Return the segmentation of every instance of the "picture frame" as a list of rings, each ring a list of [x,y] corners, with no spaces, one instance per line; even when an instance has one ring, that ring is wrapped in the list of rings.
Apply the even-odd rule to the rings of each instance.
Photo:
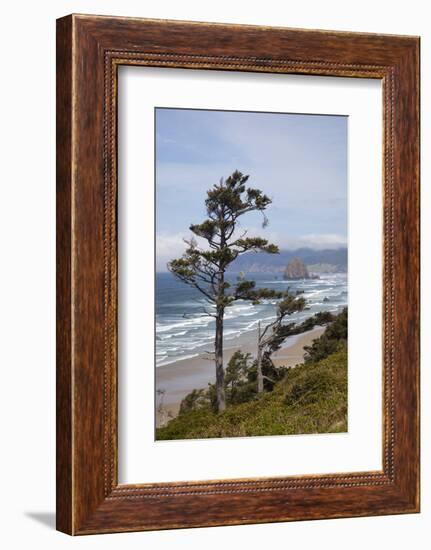
[[[393,514],[419,512],[419,37],[266,27],[80,15],[71,15],[57,20],[57,529],[71,535]],[[383,336],[383,413],[382,470],[279,477],[216,479],[208,481],[164,482],[127,485],[118,483],[118,321],[117,194],[118,67],[122,65],[210,70],[380,79],[383,91]]]

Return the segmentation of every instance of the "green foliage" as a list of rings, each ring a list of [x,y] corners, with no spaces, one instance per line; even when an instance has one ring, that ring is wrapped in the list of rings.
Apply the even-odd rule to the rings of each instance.
[[[182,400],[180,407],[179,414],[181,415],[197,410],[208,407],[208,401],[206,393],[204,389],[197,390],[195,389]]]
[[[239,350],[236,350],[230,359],[227,366],[225,374],[225,383],[226,401],[228,405],[236,404],[248,401],[254,398],[256,394],[256,384],[250,380],[250,371],[252,364],[251,353],[243,353]]]
[[[274,325],[270,339],[264,353],[264,359],[269,360],[272,354],[281,348],[284,341],[290,336],[300,334],[311,330],[317,326],[326,326],[334,320],[334,316],[329,312],[319,312],[299,324],[291,323],[285,324],[279,323]],[[289,295],[285,304],[279,302],[277,316],[283,318],[292,312],[306,310],[306,301],[301,297]]]
[[[325,334],[327,338],[347,341],[348,335],[348,311],[345,307],[340,314],[335,317],[333,322],[329,325],[325,331]]]
[[[264,353],[262,360],[262,370],[264,387],[264,391],[268,392],[273,391],[275,385],[285,377],[289,369],[288,367],[275,367],[268,353]],[[248,377],[250,382],[253,382],[254,391],[256,391],[257,369],[257,361],[254,361],[249,371]]]
[[[254,398],[256,394],[256,370],[255,363],[252,362],[250,353],[243,353],[239,350],[236,350],[230,359],[226,368],[224,380],[226,403],[230,405],[245,402]],[[208,389],[194,390],[183,399],[180,406],[179,415],[185,414],[193,410],[207,409],[217,412],[216,391],[215,384],[208,384]]]
[[[307,376],[291,383],[290,390],[286,395],[285,404],[290,405],[300,406],[314,403],[320,400],[322,394],[328,394],[332,391],[332,387],[334,382],[332,373],[329,369],[325,370],[317,369],[311,369],[307,372]]]
[[[278,303],[277,308],[278,310],[277,317],[289,315],[296,312],[303,311],[306,306],[306,302],[304,298],[295,296],[288,292],[284,294],[284,295],[282,300]]]
[[[251,353],[242,353],[239,349],[233,354],[228,363],[225,374],[225,385],[233,390],[247,380],[247,375],[249,368],[249,364],[251,357]]]
[[[216,414],[208,407],[185,413],[170,421],[168,425],[157,430],[156,438],[159,440],[250,436],[342,432],[347,431],[347,348],[342,344],[337,352],[319,361],[289,369],[283,380],[276,384],[272,392],[262,394],[258,397],[246,402],[230,405],[222,414]]]
[[[305,363],[313,362],[322,359],[335,352],[343,345],[347,345],[348,329],[348,319],[347,308],[344,308],[342,312],[335,317],[332,323],[327,326],[324,333],[319,338],[314,340],[311,346],[303,347],[306,353],[304,357]]]
[[[237,349],[230,359],[226,368],[224,380],[226,402],[228,406],[232,405],[247,402],[257,398],[257,365],[255,360],[252,360],[250,353],[244,353]],[[194,390],[183,399],[180,405],[179,416],[190,412],[205,409],[217,412],[216,393],[215,384],[208,384],[207,389]],[[262,364],[262,370],[264,377],[264,387],[265,391],[272,391],[275,384],[283,379],[289,369],[282,367],[275,367],[271,361],[264,357]]]
[[[255,281],[246,280],[242,280],[237,283],[235,290],[235,299],[238,300],[238,299],[249,300],[255,305],[260,304],[262,300],[267,299],[275,299],[283,297],[283,293],[279,291],[273,289],[263,288],[256,288],[256,284]]]

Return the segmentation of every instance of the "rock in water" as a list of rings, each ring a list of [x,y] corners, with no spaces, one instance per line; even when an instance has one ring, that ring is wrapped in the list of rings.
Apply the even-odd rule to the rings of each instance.
[[[305,279],[311,279],[310,275],[306,266],[301,260],[297,258],[293,258],[293,259],[289,261],[285,270],[284,275],[284,280]]]

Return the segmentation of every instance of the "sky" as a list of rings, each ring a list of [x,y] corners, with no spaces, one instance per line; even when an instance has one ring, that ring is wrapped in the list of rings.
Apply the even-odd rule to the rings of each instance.
[[[347,117],[342,116],[156,108],[156,267],[158,271],[166,271],[166,262],[181,255],[185,248],[183,239],[190,237],[189,224],[202,222],[206,218],[204,202],[207,190],[236,170],[249,175],[248,186],[259,188],[273,200],[266,212],[270,224],[262,230],[262,216],[258,212],[244,215],[241,222],[243,229],[248,229],[248,236],[258,235],[266,238],[283,249],[306,247],[318,249],[347,246]]]

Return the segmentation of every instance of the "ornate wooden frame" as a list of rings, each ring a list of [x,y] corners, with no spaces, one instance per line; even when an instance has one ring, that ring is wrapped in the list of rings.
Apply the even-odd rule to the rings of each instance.
[[[57,472],[57,529],[70,534],[79,534],[388,514],[419,512],[419,38],[414,37],[139,19],[73,15],[57,20]],[[272,73],[286,73],[375,78],[383,81],[384,123],[384,302],[383,306],[384,384],[383,471],[337,474],[198,482],[119,485],[117,478],[117,362],[116,146],[116,114],[117,66],[125,64]]]

